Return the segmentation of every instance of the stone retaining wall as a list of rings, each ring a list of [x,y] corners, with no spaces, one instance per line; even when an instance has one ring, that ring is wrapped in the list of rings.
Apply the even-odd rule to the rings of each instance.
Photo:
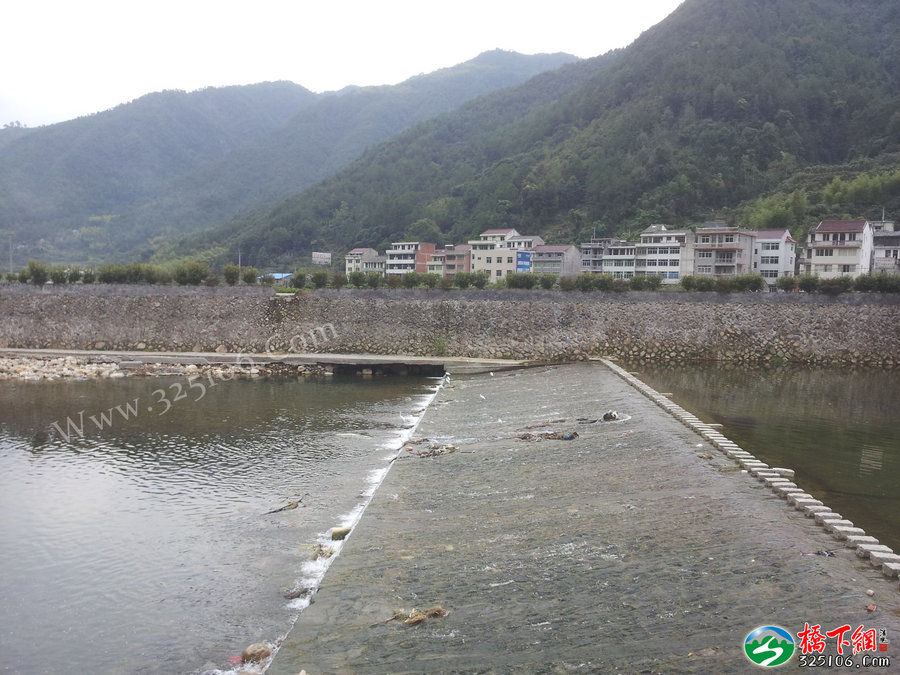
[[[629,359],[799,362],[895,366],[900,364],[900,297],[850,294],[833,298],[806,294],[600,293],[521,291],[459,291],[351,290],[310,292],[291,297],[275,296],[270,289],[200,289],[174,293],[163,287],[105,287],[50,291],[16,286],[14,293],[0,286],[0,347],[173,351],[278,351],[462,356],[484,358],[573,360],[602,355]]]

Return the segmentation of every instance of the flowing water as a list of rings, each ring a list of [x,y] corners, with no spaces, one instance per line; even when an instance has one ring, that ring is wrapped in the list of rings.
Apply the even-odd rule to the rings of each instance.
[[[900,551],[900,414],[900,372],[813,368],[791,366],[768,369],[727,365],[688,365],[630,364],[629,369],[658,391],[672,393],[673,400],[705,421],[723,424],[723,434],[768,464],[795,469],[797,484],[886,544]]]
[[[179,673],[228,668],[245,645],[260,641],[273,643],[287,632],[307,601],[283,597],[293,590],[318,584],[331,558],[313,560],[316,544],[340,549],[328,539],[329,528],[354,523],[438,385],[435,379],[391,378],[365,381],[357,378],[298,381],[292,379],[207,381],[202,391],[181,377],[72,382],[5,382],[0,390],[0,631],[0,673]],[[300,499],[296,508],[268,513]]]

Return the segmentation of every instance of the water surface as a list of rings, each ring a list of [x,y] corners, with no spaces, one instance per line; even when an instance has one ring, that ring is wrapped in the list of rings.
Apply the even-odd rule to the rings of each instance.
[[[658,391],[673,393],[673,400],[705,421],[723,424],[723,434],[770,465],[795,469],[797,484],[895,550],[900,550],[900,418],[896,412],[900,395],[900,373],[887,371],[834,369],[789,366],[770,369],[730,365],[687,365],[633,364],[628,368]]]
[[[357,379],[207,381],[204,393],[181,377],[72,382],[6,382],[0,390],[0,620],[0,672],[183,673],[223,667],[248,644],[259,641],[273,642],[287,631],[306,601],[284,599],[285,593],[314,581],[325,562],[310,563],[316,542],[327,541],[328,529],[353,519],[434,390],[434,380],[398,378],[364,381]],[[300,499],[298,508],[266,513]]]

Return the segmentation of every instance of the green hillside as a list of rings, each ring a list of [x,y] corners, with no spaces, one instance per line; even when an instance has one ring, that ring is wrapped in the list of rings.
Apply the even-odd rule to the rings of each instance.
[[[33,257],[56,262],[95,262],[140,258],[153,239],[176,236],[210,227],[260,205],[279,201],[346,166],[370,145],[390,137],[420,121],[455,108],[473,97],[524,81],[535,74],[575,60],[572,56],[561,54],[529,56],[495,50],[454,67],[413,78],[397,86],[353,88],[318,96],[295,84],[284,82],[186,92],[165,92],[149,95],[115,109],[61,124],[33,129],[3,129],[0,135],[0,235],[14,234],[18,265]]]
[[[900,207],[900,181],[893,178],[900,154],[900,4],[893,0],[688,0],[671,15],[625,49],[542,75],[514,89],[483,97],[455,112],[436,118],[372,149],[349,168],[286,201],[181,242],[178,248],[223,261],[241,248],[255,265],[285,264],[316,250],[342,251],[358,244],[382,248],[390,241],[409,237],[459,243],[487,227],[507,225],[544,235],[549,241],[578,242],[593,233],[632,233],[654,221],[685,225],[716,217],[754,226],[789,225],[798,237],[814,218],[846,215],[873,217]],[[871,189],[829,190],[835,175]]]

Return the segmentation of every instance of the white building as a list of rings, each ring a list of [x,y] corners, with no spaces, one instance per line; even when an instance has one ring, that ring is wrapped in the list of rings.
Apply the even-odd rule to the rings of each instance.
[[[760,274],[769,285],[774,285],[778,277],[794,276],[796,260],[796,242],[792,237],[787,229],[781,230],[758,230],[754,250],[754,271]]]
[[[412,272],[427,273],[427,262],[435,250],[435,244],[422,242],[393,242],[391,248],[386,251],[385,275],[400,275]]]
[[[615,279],[630,279],[634,277],[635,273],[635,257],[636,245],[623,240],[613,240],[610,245],[605,251],[603,255],[602,265],[603,273],[612,275]]]
[[[700,276],[731,276],[747,274],[753,272],[753,250],[757,233],[730,226],[722,222],[709,222],[695,232],[694,240],[693,273]]]
[[[874,232],[873,241],[873,249],[874,253],[873,266],[872,272],[881,272],[900,273],[900,232],[886,229]]]
[[[854,277],[871,272],[874,253],[873,228],[867,220],[852,220],[850,221],[822,221],[814,228],[810,230],[807,249],[807,256],[803,263],[804,272],[824,278],[835,278],[843,276]]]
[[[353,272],[364,271],[370,271],[366,264],[374,261],[379,258],[377,251],[371,248],[365,248],[361,247],[350,250],[345,257],[345,273],[348,275]],[[383,272],[383,263],[380,270]]]
[[[471,247],[471,272],[485,271],[492,282],[496,281],[516,272],[527,272],[522,263],[523,259],[529,257],[518,254],[524,251],[531,251],[537,246],[544,244],[544,240],[540,236],[520,235],[514,228],[489,229],[481,234],[479,240],[472,240],[468,242]]]
[[[688,244],[691,233],[684,230],[669,230],[665,225],[658,224],[647,227],[640,235],[640,242],[635,248],[634,275],[661,276],[663,284],[677,284],[683,274],[691,274],[693,261]]]

